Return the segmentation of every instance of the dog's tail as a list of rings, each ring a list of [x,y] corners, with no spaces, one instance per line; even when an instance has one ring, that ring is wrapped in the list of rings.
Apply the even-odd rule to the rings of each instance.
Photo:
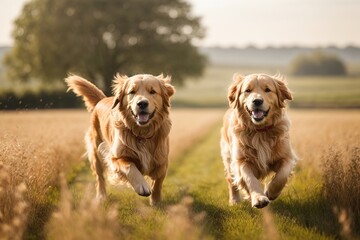
[[[89,112],[93,112],[92,111],[98,102],[102,99],[106,97],[106,95],[98,88],[93,84],[85,79],[80,77],[76,75],[70,75],[69,77],[65,79],[65,81],[69,87],[67,91],[72,90],[77,96],[81,96],[82,97],[86,107]]]

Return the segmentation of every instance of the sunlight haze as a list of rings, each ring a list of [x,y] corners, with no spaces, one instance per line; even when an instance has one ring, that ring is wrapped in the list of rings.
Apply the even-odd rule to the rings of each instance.
[[[200,46],[220,46],[227,47],[234,46],[241,47],[250,45],[254,45],[259,47],[272,46],[326,46],[333,45],[341,47],[348,45],[353,45],[360,46],[360,1],[356,0],[274,0],[270,1],[264,0],[229,0],[225,1],[215,0],[189,0],[193,8],[193,14],[202,18],[202,22],[206,29],[206,37],[196,44]],[[5,0],[0,2],[0,46],[7,46],[12,45],[11,32],[13,28],[12,22],[20,13],[25,0]]]

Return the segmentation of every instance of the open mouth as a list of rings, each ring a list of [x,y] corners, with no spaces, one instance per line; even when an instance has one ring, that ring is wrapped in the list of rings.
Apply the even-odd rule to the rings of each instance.
[[[136,114],[132,111],[131,111],[136,120],[139,125],[146,125],[151,119],[154,115],[155,111],[151,113],[149,113],[145,111],[141,111]]]
[[[259,109],[249,110],[247,107],[247,110],[249,113],[252,119],[256,122],[261,122],[268,114],[270,110],[270,108],[266,111]]]

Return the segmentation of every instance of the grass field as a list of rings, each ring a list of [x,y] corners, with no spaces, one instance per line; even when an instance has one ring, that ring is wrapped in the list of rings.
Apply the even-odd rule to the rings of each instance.
[[[288,84],[294,95],[294,100],[291,104],[292,107],[326,107],[330,108],[343,107],[360,108],[360,76],[336,77],[297,77],[285,74]],[[174,99],[174,106],[222,107],[227,106],[226,95],[227,97],[227,89],[231,82],[233,74],[238,72],[244,75],[255,73],[266,73],[272,75],[276,74],[279,70],[270,68],[242,68],[222,66],[209,66],[205,71],[204,76],[198,79],[194,79],[187,82],[184,88],[178,89]]]
[[[84,150],[83,141],[83,134],[87,126],[89,114],[84,111],[48,111],[0,112],[0,236],[5,239],[273,239],[330,239],[359,237],[359,189],[360,162],[359,149],[360,132],[358,128],[360,114],[359,110],[289,110],[292,121],[291,139],[300,159],[292,178],[282,195],[267,208],[260,210],[252,209],[249,202],[243,202],[236,206],[228,206],[227,188],[219,151],[219,130],[224,109],[176,109],[172,110],[173,128],[171,134],[171,155],[170,169],[164,183],[163,202],[159,207],[153,208],[148,205],[148,199],[138,196],[130,189],[109,187],[109,197],[105,204],[99,205],[94,199],[94,179],[90,173],[87,161],[81,157]],[[336,176],[334,182],[331,176]]]

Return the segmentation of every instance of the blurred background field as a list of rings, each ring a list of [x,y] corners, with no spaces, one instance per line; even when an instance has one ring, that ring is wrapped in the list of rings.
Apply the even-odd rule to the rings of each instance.
[[[356,108],[360,107],[360,75],[350,76],[299,76],[287,75],[285,71],[270,67],[251,67],[246,68],[242,67],[226,66],[211,66],[206,67],[204,76],[196,80],[188,80],[184,88],[179,88],[174,98],[174,106],[218,107],[223,107],[227,106],[227,89],[231,82],[233,74],[237,72],[245,75],[253,73],[266,73],[272,75],[280,73],[286,78],[289,86],[294,95],[294,100],[290,104],[291,107],[319,108],[323,107],[330,108]]]
[[[172,102],[172,107],[222,107],[227,107],[227,90],[232,80],[233,74],[237,72],[245,75],[253,73],[265,73],[273,75],[279,72],[285,77],[290,88],[293,93],[294,99],[290,104],[291,107],[296,108],[360,108],[360,76],[340,76],[329,77],[309,76],[303,77],[287,75],[278,70],[269,70],[269,68],[249,68],[222,66],[208,66],[205,70],[204,75],[196,80],[190,79],[185,83],[183,87],[178,87]],[[20,109],[43,108],[60,108],[81,107],[81,102],[75,96],[65,93],[65,86],[59,87],[62,92],[44,91],[44,89],[40,89],[38,83],[26,89],[33,89],[30,94],[24,92],[21,87],[16,87],[10,83],[6,89],[14,89],[9,91],[19,93],[18,98],[8,92],[4,94],[0,104],[0,108],[5,109]]]
[[[227,107],[227,89],[231,82],[234,73],[240,73],[244,75],[255,73],[264,73],[272,75],[279,73],[283,75],[287,80],[288,84],[294,95],[294,100],[289,104],[292,108],[360,108],[360,53],[354,57],[350,57],[347,51],[339,49],[337,50],[344,55],[347,74],[339,76],[320,76],[316,75],[302,76],[295,75],[290,72],[291,60],[297,55],[288,50],[286,55],[288,62],[284,60],[272,63],[270,53],[271,53],[274,59],[284,54],[285,49],[279,48],[269,53],[267,49],[253,49],[253,54],[258,55],[260,60],[262,53],[269,57],[267,60],[262,60],[258,63],[253,59],[248,60],[241,54],[249,54],[246,49],[232,49],[236,54],[235,56],[229,55],[229,49],[219,49],[207,48],[201,50],[208,59],[208,64],[205,66],[203,75],[196,77],[187,77],[185,81],[179,87],[176,83],[176,79],[174,79],[177,90],[172,102],[174,107]],[[25,82],[13,82],[5,79],[3,68],[0,72],[0,109],[62,108],[81,107],[82,105],[81,101],[72,94],[67,94],[64,82],[60,79],[49,84],[49,83],[33,80]],[[298,50],[299,53],[305,53],[311,51],[311,49]],[[332,52],[335,50],[327,49],[323,49],[324,52]]]

